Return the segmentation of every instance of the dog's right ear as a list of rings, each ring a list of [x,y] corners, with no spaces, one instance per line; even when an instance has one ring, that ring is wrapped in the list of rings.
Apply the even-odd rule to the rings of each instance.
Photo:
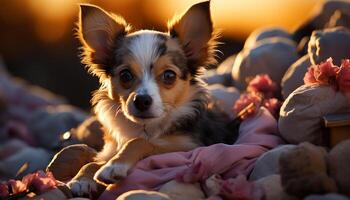
[[[188,60],[188,63],[191,71],[198,71],[201,66],[206,67],[210,64],[216,64],[215,55],[216,47],[218,43],[216,41],[217,35],[214,31],[210,11],[210,1],[203,1],[205,2],[198,3],[190,7],[184,14],[179,16],[175,16],[168,24],[169,31],[171,38],[177,38],[182,46]]]
[[[109,71],[113,66],[113,56],[112,54],[115,47],[116,40],[117,40],[125,36],[129,30],[129,26],[124,19],[118,16],[108,13],[102,9],[96,6],[87,4],[80,4],[80,11],[78,29],[78,36],[83,45],[84,52],[83,53],[83,63],[87,65],[90,72],[102,78],[107,75]]]

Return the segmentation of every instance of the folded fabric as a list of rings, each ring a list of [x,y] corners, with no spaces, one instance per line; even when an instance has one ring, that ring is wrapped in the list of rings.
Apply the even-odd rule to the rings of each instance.
[[[241,174],[247,176],[251,171],[257,158],[265,152],[275,147],[283,142],[279,136],[277,128],[277,123],[273,116],[265,108],[261,108],[257,114],[243,121],[240,127],[238,141],[233,145],[217,144],[206,147],[200,147],[188,152],[175,152],[151,156],[141,161],[131,170],[126,178],[116,185],[110,185],[100,197],[100,199],[114,199],[121,194],[127,191],[136,189],[153,190],[158,190],[161,186],[179,176],[184,176],[192,171],[194,166],[201,165],[201,172],[199,177],[196,177],[199,181],[204,180],[215,174],[219,174],[225,179],[235,177]]]
[[[12,154],[3,159],[0,160],[0,180],[5,179],[16,177],[19,178],[26,174],[39,170],[44,169],[50,161],[52,157],[52,153],[42,148],[38,147],[33,147],[27,146],[20,149],[14,152],[11,152]],[[27,166],[24,170],[20,170],[23,166]],[[1,152],[6,149],[1,148]],[[18,174],[19,170],[23,173]],[[4,145],[5,147],[8,145]],[[17,144],[12,144],[15,145]]]
[[[284,99],[286,99],[293,91],[299,87],[304,84],[303,78],[304,76],[311,64],[310,57],[309,55],[305,55],[291,65],[286,72],[283,77],[281,83],[281,87],[283,98]]]
[[[346,0],[330,0],[328,1],[324,1],[317,6],[315,6],[311,14],[311,18],[304,23],[298,29],[294,31],[293,38],[294,40],[299,41],[305,36],[311,35],[312,31],[327,28],[329,28],[341,25],[342,26],[348,27],[348,22],[341,22],[347,19],[346,16],[350,10],[350,2]]]
[[[239,90],[234,87],[226,87],[220,84],[214,84],[208,86],[208,90],[214,101],[223,112],[233,119],[235,117],[235,113],[232,112],[232,108],[235,102],[239,99],[240,95],[240,94]]]
[[[245,89],[249,80],[255,76],[261,74],[266,74],[279,86],[281,82],[282,77],[292,63],[293,64],[299,57],[297,53],[297,48],[295,43],[288,39],[275,37],[277,38],[268,38],[261,41],[255,46],[252,48],[246,49],[248,48],[243,49],[237,56],[234,63],[232,70],[232,77],[234,81],[234,86],[241,90]]]
[[[319,65],[312,65],[308,70],[304,77],[305,84],[293,91],[284,102],[280,110],[280,117],[278,121],[278,125],[281,135],[288,143],[297,144],[307,141],[314,144],[321,145],[327,145],[327,129],[324,128],[322,117],[328,114],[332,114],[346,112],[350,109],[348,100],[346,96],[349,94],[350,88],[350,60],[343,60],[341,67],[334,65],[331,58]]]
[[[328,172],[329,176],[333,178],[335,180],[338,187],[338,192],[342,194],[346,195],[350,197],[350,172],[349,168],[350,164],[350,156],[344,156],[349,154],[350,150],[350,139],[348,139],[343,141],[338,144],[332,149],[331,150],[327,156],[328,168]]]
[[[49,149],[60,149],[62,140],[61,138],[63,133],[70,130],[72,128],[77,127],[81,123],[87,118],[87,113],[75,107],[67,105],[60,105],[58,106],[49,106],[42,108],[38,109],[34,111],[29,119],[27,126],[30,132],[36,140],[40,146]]]
[[[348,59],[350,54],[350,48],[349,50],[350,42],[350,29],[343,27],[336,27],[334,28],[315,31],[313,32],[308,45],[308,53],[310,57],[310,60],[313,65],[321,63],[325,61],[330,57],[332,57],[333,61],[336,65],[340,65],[343,59]]]
[[[279,130],[282,136],[288,143],[297,144],[306,141],[319,145],[326,145],[327,141],[325,137],[327,130],[323,128],[322,117],[327,114],[341,113],[348,110],[347,99],[342,93],[336,91],[331,87],[327,86],[307,85],[303,85],[291,93],[288,98],[284,102],[280,111],[279,126]]]
[[[256,181],[268,176],[274,175],[275,174],[279,174],[279,159],[282,153],[288,151],[297,145],[287,144],[285,145],[281,145],[265,153],[257,159],[254,168],[251,173],[249,177],[249,181]]]
[[[65,100],[61,97],[50,92],[42,88],[36,86],[30,85],[24,81],[13,76],[8,73],[4,66],[0,64],[0,100],[4,103],[6,107],[2,114],[9,118],[24,121],[28,120],[31,116],[31,112],[39,108],[45,107],[51,105],[59,105],[65,103]]]
[[[259,28],[253,31],[246,40],[245,45],[244,43],[244,48],[252,48],[255,46],[261,41],[268,38],[281,38],[292,39],[291,35],[285,30],[278,27],[266,27],[262,28]]]

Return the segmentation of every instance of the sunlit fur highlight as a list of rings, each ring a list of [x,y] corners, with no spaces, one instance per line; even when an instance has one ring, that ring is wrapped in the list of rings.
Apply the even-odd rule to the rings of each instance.
[[[158,58],[158,56],[156,51],[158,38],[155,35],[160,33],[155,31],[149,30],[143,30],[130,34],[129,36],[137,35],[139,37],[137,37],[133,40],[131,42],[128,46],[128,48],[131,53],[131,54],[138,63],[143,70],[147,69],[152,63],[154,61]],[[145,71],[144,74],[146,74]]]
[[[133,138],[141,137],[151,141],[156,139],[163,135],[176,133],[182,127],[192,123],[196,123],[208,106],[209,98],[204,82],[198,78],[198,74],[200,74],[202,69],[208,67],[208,65],[216,63],[215,57],[218,34],[211,29],[209,42],[208,40],[200,51],[205,53],[205,59],[199,61],[198,66],[191,66],[195,68],[195,73],[191,72],[180,79],[181,72],[177,70],[178,76],[174,86],[167,88],[158,80],[158,74],[170,67],[174,65],[168,55],[157,55],[156,48],[160,39],[157,35],[167,38],[166,45],[168,51],[174,51],[178,52],[180,56],[186,57],[183,47],[178,38],[172,38],[170,33],[163,33],[145,30],[129,33],[130,26],[121,18],[117,16],[103,11],[97,14],[97,19],[85,19],[97,24],[91,27],[89,31],[99,30],[103,30],[109,35],[107,43],[108,52],[111,56],[106,59],[115,59],[115,53],[119,50],[120,46],[115,45],[124,45],[127,55],[122,55],[123,63],[128,62],[129,67],[138,69],[133,71],[138,71],[141,86],[143,85],[142,81],[147,79],[154,80],[157,85],[157,91],[161,98],[161,103],[163,107],[163,115],[155,119],[147,120],[143,123],[132,120],[132,116],[127,111],[126,105],[131,104],[126,97],[136,91],[139,86],[134,86],[129,90],[122,89],[118,82],[118,75],[114,69],[121,66],[107,66],[113,68],[108,75],[104,65],[99,63],[95,63],[94,57],[96,52],[86,41],[83,35],[86,31],[83,26],[81,18],[79,21],[79,26],[78,35],[83,45],[82,62],[87,65],[89,72],[99,77],[101,84],[100,89],[95,92],[91,101],[95,112],[98,118],[111,137],[107,137],[106,142],[108,143],[98,155],[97,160],[108,160],[128,141]],[[196,137],[192,136],[194,140],[190,143],[200,145],[200,141]],[[174,24],[179,22],[179,18],[174,18],[173,23],[169,23],[169,30]],[[129,43],[125,43],[124,38],[133,38]],[[154,68],[151,74],[148,70],[152,64]]]
[[[218,40],[221,36],[221,32],[217,29],[213,29],[211,33],[211,35],[210,39],[207,43],[202,50],[202,51],[206,52],[206,55],[204,61],[203,59],[200,67],[199,65],[199,68],[204,67],[202,68],[208,69],[213,68],[211,67],[217,64],[217,62],[218,54],[223,53],[217,49],[220,44],[223,44],[220,42],[218,42]],[[180,14],[175,14],[174,17],[167,22],[167,26],[169,31],[168,34],[170,34],[173,30],[174,32],[174,27],[180,22],[181,18],[189,11],[187,10]],[[202,75],[203,70],[198,69],[198,75]],[[211,17],[212,16],[209,16],[210,20],[211,25],[212,24]]]
[[[90,6],[99,8],[107,17],[101,15],[98,19],[95,14],[93,19],[98,26],[93,27],[94,30],[103,30],[107,32],[109,36],[107,43],[108,43],[108,49],[109,53],[113,52],[115,45],[115,40],[117,35],[125,35],[129,33],[132,28],[132,26],[125,21],[121,16],[111,13],[106,12],[102,9],[97,6],[89,4],[79,4],[82,6]],[[80,48],[81,52],[80,56],[81,58],[81,62],[85,65],[88,70],[88,72],[100,78],[100,82],[107,78],[106,69],[105,71],[104,66],[100,66],[103,65],[95,63],[93,59],[93,55],[96,51],[84,40],[83,31],[84,28],[82,22],[82,18],[80,17],[77,25],[76,32],[76,36],[84,46]],[[79,15],[82,16],[82,11],[81,9]],[[89,20],[88,18],[83,20]],[[93,30],[88,30],[91,31]]]
[[[83,45],[82,59],[90,72],[100,78],[101,86],[93,95],[92,102],[95,112],[105,131],[105,144],[103,150],[99,152],[94,162],[84,165],[76,176],[67,184],[75,196],[91,195],[91,188],[97,188],[97,183],[105,185],[115,183],[126,177],[130,169],[140,160],[146,157],[157,154],[178,151],[188,151],[202,145],[210,145],[216,143],[222,143],[233,144],[236,131],[232,131],[227,125],[227,118],[212,109],[205,83],[199,78],[199,74],[211,64],[216,63],[215,56],[218,36],[213,29],[210,17],[209,1],[193,5],[181,18],[175,19],[173,24],[169,23],[169,33],[164,33],[153,31],[139,31],[129,34],[129,26],[124,20],[106,12],[95,6],[83,5],[80,17],[78,35]],[[148,105],[142,104],[133,97],[139,94],[143,95],[147,93],[148,100],[151,95],[154,102]],[[155,116],[154,104],[159,109]],[[168,73],[163,73],[167,70],[173,70]],[[176,25],[176,30],[171,30]],[[178,22],[182,26],[177,26]]]

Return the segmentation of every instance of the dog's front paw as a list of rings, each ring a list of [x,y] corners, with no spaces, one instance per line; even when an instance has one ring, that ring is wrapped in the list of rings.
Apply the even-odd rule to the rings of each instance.
[[[127,176],[127,173],[130,168],[130,165],[122,163],[116,163],[110,164],[108,163],[105,165],[96,172],[94,178],[97,181],[103,184],[109,184],[116,183],[121,180]]]
[[[67,186],[71,189],[73,196],[83,197],[87,197],[91,198],[94,192],[97,192],[98,188],[98,183],[97,183],[93,180],[89,178],[81,177],[83,178],[75,179],[74,179],[67,183]]]

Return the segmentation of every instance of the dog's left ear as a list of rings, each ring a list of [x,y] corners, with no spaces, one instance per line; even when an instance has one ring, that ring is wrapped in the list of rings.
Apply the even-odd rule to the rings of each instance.
[[[122,17],[109,13],[98,7],[94,5],[86,4],[80,4],[80,12],[78,26],[78,35],[80,40],[83,45],[83,63],[87,64],[89,71],[101,78],[106,75],[112,66],[113,57],[110,56],[116,46],[116,41],[120,40],[127,34],[130,27],[129,26]]]
[[[175,16],[168,24],[169,32],[172,38],[177,38],[181,44],[184,51],[188,60],[189,66],[196,68],[210,64],[214,64],[216,62],[214,53],[217,45],[216,40],[215,42],[216,37],[213,31],[213,26],[211,18],[210,9],[210,1],[206,1],[194,5],[191,7],[180,17]]]

